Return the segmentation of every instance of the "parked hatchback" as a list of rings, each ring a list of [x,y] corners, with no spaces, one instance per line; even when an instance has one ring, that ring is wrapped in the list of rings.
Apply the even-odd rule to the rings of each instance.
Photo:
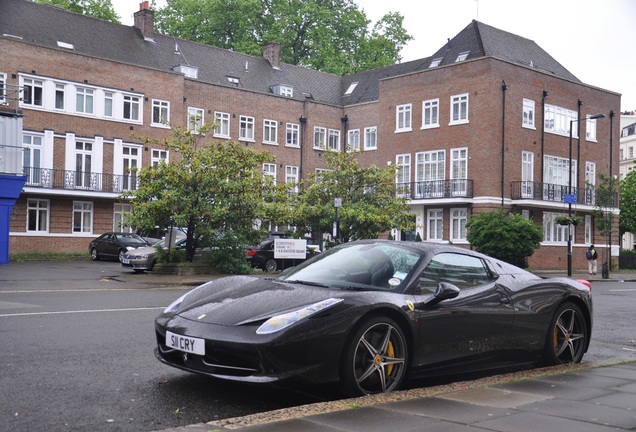
[[[126,251],[148,246],[149,245],[143,238],[136,234],[121,232],[111,232],[103,234],[97,238],[92,240],[89,245],[89,250],[92,260],[107,259],[115,259],[121,262],[123,256]]]

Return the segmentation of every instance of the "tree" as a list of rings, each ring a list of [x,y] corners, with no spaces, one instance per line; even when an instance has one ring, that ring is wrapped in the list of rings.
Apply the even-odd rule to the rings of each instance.
[[[355,152],[326,152],[326,169],[319,176],[314,174],[302,190],[294,205],[294,223],[307,232],[320,233],[331,232],[335,218],[334,198],[342,199],[342,205],[338,210],[340,241],[345,242],[358,239],[377,238],[380,233],[388,231],[393,228],[402,229],[411,229],[413,223],[408,212],[409,207],[405,199],[395,195],[395,167],[381,169],[374,165],[364,168],[360,166]]]
[[[599,182],[596,186],[595,193],[595,207],[591,214],[594,216],[594,227],[606,240],[606,244],[610,245],[611,236],[615,220],[613,208],[617,207],[617,195],[616,190],[618,181],[610,176],[599,174]],[[606,262],[609,261],[609,255],[606,255]]]
[[[132,209],[126,224],[140,228],[179,226],[187,228],[186,252],[188,261],[192,261],[198,239],[210,238],[230,230],[235,234],[252,241],[258,240],[259,235],[253,229],[254,220],[259,218],[263,201],[268,193],[267,179],[263,179],[261,168],[264,162],[274,162],[273,155],[264,151],[256,151],[234,142],[217,142],[203,143],[205,132],[212,127],[206,123],[199,134],[173,127],[172,137],[160,143],[154,142],[155,146],[162,145],[178,160],[142,168],[139,173],[139,189],[122,194],[124,198],[131,198]]]
[[[283,62],[341,75],[394,64],[401,60],[400,51],[412,38],[403,28],[403,17],[398,13],[389,13],[379,20],[370,31],[370,21],[352,0],[168,0],[166,6],[155,13],[156,26],[160,32],[181,38],[253,55],[260,55],[261,48],[266,42],[275,41],[281,44]]]
[[[73,12],[121,24],[120,18],[116,13],[112,4],[111,0],[33,0],[37,3],[54,5]]]
[[[620,205],[619,232],[621,236],[627,232],[636,232],[636,171],[630,171],[626,177],[620,182]]]
[[[542,228],[535,225],[532,221],[525,219],[520,214],[504,214],[502,209],[490,212],[483,212],[472,216],[467,223],[468,232],[467,239],[478,251],[506,262],[522,267],[526,267],[526,259],[538,249],[543,238]]]

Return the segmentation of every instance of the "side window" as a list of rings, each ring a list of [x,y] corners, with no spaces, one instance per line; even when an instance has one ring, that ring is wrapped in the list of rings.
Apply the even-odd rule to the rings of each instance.
[[[419,291],[415,294],[433,293],[440,282],[447,282],[457,286],[461,289],[467,288],[486,283],[490,280],[489,274],[486,269],[481,259],[472,256],[455,253],[440,253],[433,258],[422,272],[419,279]]]

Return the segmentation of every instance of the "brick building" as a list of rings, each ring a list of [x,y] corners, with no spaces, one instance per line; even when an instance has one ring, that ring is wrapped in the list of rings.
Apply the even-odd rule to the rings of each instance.
[[[122,191],[136,188],[135,170],[171,156],[164,149],[147,146],[140,137],[168,137],[171,125],[196,129],[202,121],[218,121],[213,137],[238,141],[254,148],[268,150],[277,157],[277,163],[263,166],[264,174],[276,176],[278,183],[307,178],[310,173],[324,168],[324,151],[359,148],[361,164],[393,165],[397,168],[396,191],[408,196],[416,227],[414,232],[393,233],[398,239],[411,239],[419,232],[422,239],[467,246],[465,222],[475,213],[498,208],[518,212],[544,228],[544,241],[529,263],[533,269],[565,269],[568,226],[557,225],[555,218],[571,210],[563,198],[576,194],[571,212],[584,218],[584,224],[576,227],[572,241],[574,268],[585,268],[584,250],[589,243],[604,243],[594,228],[595,185],[600,175],[618,172],[619,125],[614,117],[620,106],[620,94],[583,83],[532,41],[474,21],[430,57],[347,76],[338,76],[280,63],[280,46],[273,41],[263,47],[263,57],[251,56],[154,33],[152,12],[143,1],[133,26],[119,25],[23,0],[3,0],[0,4],[0,84],[20,86],[23,95],[18,107],[24,111],[23,164],[28,180],[10,218],[10,251],[84,251],[90,239],[105,231],[122,228],[122,216],[131,207],[118,199]],[[601,120],[588,119],[598,113],[606,115]]]

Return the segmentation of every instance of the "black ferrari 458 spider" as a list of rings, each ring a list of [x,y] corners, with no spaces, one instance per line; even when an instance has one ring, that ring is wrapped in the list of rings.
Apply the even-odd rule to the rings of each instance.
[[[387,392],[398,389],[407,376],[445,374],[520,363],[554,364],[580,362],[589,345],[592,326],[592,299],[590,283],[563,278],[544,279],[512,265],[463,248],[429,243],[364,240],[340,245],[270,279],[247,276],[225,277],[199,286],[175,301],[156,319],[157,357],[163,363],[188,371],[223,379],[259,383],[281,383],[295,378],[314,383],[339,382],[345,394],[351,396]]]

